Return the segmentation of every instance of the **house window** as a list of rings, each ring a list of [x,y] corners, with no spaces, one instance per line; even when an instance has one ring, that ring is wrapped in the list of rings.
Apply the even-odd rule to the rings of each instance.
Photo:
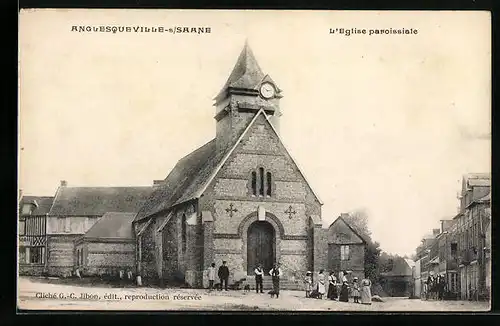
[[[349,246],[347,245],[341,245],[340,250],[341,248],[341,253],[340,251],[341,256],[341,260],[344,261],[349,260],[350,258]]]
[[[19,235],[25,235],[25,220],[19,220]]]
[[[44,247],[31,247],[30,250],[30,263],[33,264],[42,264],[44,261]]]
[[[25,215],[31,215],[31,213],[32,205],[30,204],[24,204],[22,208],[22,214]]]
[[[257,194],[257,174],[254,170],[252,173],[252,195],[256,196]]]
[[[451,243],[451,249],[450,247],[451,255],[452,257],[456,257],[457,255],[457,243]]]
[[[270,197],[272,193],[272,177],[270,172],[267,172],[266,175],[267,186],[266,191],[266,195]]]
[[[187,215],[183,214],[182,219],[182,227],[181,225],[182,231],[182,249],[184,253],[186,251],[187,237],[187,225],[186,216]]]
[[[259,190],[259,194],[260,196],[264,196],[264,189],[265,185],[264,178],[264,168],[260,167],[262,168],[259,168],[260,185]]]
[[[83,249],[79,249],[78,252],[78,266],[83,266]]]
[[[255,196],[258,194],[260,196],[265,196],[272,197],[272,176],[271,172],[266,172],[264,168],[260,167],[258,171],[252,171],[251,176],[251,187],[252,195]]]
[[[24,247],[19,247],[19,263],[21,264],[25,264],[26,262],[26,248]]]

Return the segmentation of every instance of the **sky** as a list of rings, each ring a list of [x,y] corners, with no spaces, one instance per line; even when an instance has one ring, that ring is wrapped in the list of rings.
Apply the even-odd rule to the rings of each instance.
[[[372,236],[386,252],[398,254],[412,254],[423,236],[439,226],[439,220],[453,217],[457,211],[457,194],[463,173],[490,172],[491,84],[490,15],[486,12],[402,12],[280,11],[61,10],[26,10],[20,15],[19,124],[19,186],[26,195],[54,195],[61,180],[67,180],[69,186],[148,186],[156,179],[164,179],[179,159],[216,136],[213,100],[227,79],[247,38],[260,67],[283,89],[280,133],[284,143],[323,202],[322,219],[326,227],[342,213],[362,209],[367,212]],[[167,26],[211,27],[211,34],[135,33],[83,33],[71,31],[75,25],[94,26]],[[418,29],[418,34],[405,35],[329,34],[331,28],[384,29]]]

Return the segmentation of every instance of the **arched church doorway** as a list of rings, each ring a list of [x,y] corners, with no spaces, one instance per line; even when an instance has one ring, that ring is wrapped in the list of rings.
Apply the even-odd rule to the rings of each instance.
[[[259,264],[262,264],[263,268],[267,272],[271,269],[275,260],[275,231],[272,225],[265,221],[257,221],[252,223],[248,229],[247,242],[247,269],[248,275],[253,275],[255,267]]]

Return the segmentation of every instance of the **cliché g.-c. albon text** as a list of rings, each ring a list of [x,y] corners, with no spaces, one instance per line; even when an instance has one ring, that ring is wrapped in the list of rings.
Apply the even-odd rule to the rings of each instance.
[[[357,28],[329,28],[329,34],[339,34],[347,36],[354,35],[366,35],[370,36],[375,35],[414,35],[418,34],[418,29],[409,28],[398,28],[400,29],[392,28],[371,29]]]
[[[185,34],[207,34],[211,33],[211,27],[182,26],[171,26],[173,27],[157,26],[152,27],[150,26],[119,26],[101,25],[97,26],[81,25],[74,25],[70,28],[72,32],[87,33],[156,33]]]

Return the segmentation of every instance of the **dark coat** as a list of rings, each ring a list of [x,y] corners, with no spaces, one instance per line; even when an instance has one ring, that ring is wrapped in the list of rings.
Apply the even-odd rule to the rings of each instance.
[[[344,283],[341,288],[339,300],[340,301],[344,302],[348,302],[349,301],[349,297],[348,288],[347,284]]]
[[[218,274],[219,278],[224,279],[228,278],[229,276],[229,270],[227,266],[221,265],[218,270]]]

